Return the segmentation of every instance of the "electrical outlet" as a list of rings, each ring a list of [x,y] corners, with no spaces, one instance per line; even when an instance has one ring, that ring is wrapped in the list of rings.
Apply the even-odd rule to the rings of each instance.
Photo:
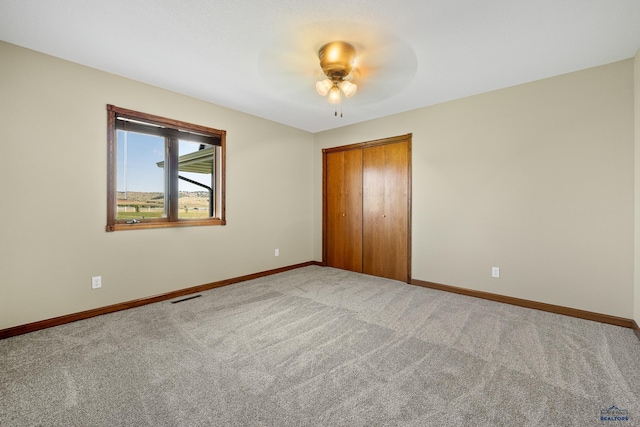
[[[276,247],[274,255],[277,256],[279,256],[279,249],[277,248]]]
[[[101,288],[101,276],[94,276],[91,281],[92,289],[96,289]]]
[[[500,268],[498,267],[492,267],[492,277],[497,278],[501,277],[500,276]]]

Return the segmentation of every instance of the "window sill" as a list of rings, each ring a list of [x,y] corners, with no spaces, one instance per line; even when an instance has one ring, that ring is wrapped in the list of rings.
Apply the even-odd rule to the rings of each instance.
[[[201,220],[184,220],[173,222],[143,222],[145,221],[130,224],[120,223],[105,226],[107,232],[131,230],[149,229],[162,228],[189,227],[194,226],[222,226],[226,225],[226,221],[216,218]]]

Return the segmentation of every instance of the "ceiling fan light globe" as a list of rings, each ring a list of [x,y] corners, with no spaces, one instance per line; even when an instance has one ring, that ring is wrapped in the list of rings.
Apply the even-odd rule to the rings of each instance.
[[[348,81],[344,81],[340,83],[340,88],[344,94],[346,98],[349,98],[355,94],[357,89],[357,85]]]
[[[332,81],[330,79],[326,79],[324,80],[318,81],[316,84],[316,89],[318,93],[322,96],[326,96],[329,92],[333,85]]]
[[[341,101],[341,93],[340,88],[336,85],[335,85],[329,90],[329,95],[327,99],[329,103],[334,104],[339,104]]]

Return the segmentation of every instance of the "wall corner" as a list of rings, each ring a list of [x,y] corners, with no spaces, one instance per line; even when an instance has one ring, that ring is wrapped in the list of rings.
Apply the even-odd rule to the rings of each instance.
[[[634,119],[634,285],[633,289],[634,301],[634,319],[636,324],[640,324],[640,48],[636,53],[634,60],[634,111],[633,115]]]

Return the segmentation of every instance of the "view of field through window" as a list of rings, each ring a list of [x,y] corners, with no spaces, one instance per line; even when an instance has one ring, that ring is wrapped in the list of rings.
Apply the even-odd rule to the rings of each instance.
[[[166,171],[165,138],[157,136],[127,131],[117,130],[117,220],[142,220],[146,218],[163,218],[167,217],[166,184],[167,180],[165,176]],[[179,184],[178,215],[179,219],[198,218],[207,218],[213,216],[212,195],[213,183],[214,147],[194,142],[180,140],[179,145]]]

